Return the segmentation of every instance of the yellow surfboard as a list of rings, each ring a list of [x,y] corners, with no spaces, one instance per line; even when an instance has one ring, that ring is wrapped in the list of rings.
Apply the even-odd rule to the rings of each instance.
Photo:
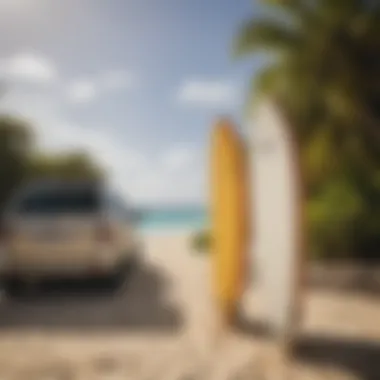
[[[211,145],[211,207],[211,218],[212,254],[212,268],[213,274],[212,279],[213,293],[224,320],[230,322],[236,312],[237,306],[243,290],[246,278],[245,271],[248,270],[246,260],[248,256],[249,222],[249,216],[250,212],[247,161],[247,152],[242,138],[229,120],[223,119],[216,123],[212,132]]]

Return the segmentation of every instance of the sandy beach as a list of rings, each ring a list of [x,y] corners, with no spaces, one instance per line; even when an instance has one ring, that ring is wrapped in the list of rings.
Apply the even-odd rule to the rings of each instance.
[[[143,260],[127,277],[124,285],[115,292],[107,289],[65,290],[50,294],[38,294],[15,300],[2,300],[0,307],[0,379],[137,379],[261,379],[263,368],[277,366],[271,362],[276,359],[273,349],[257,327],[261,317],[254,286],[247,290],[242,305],[243,324],[215,341],[213,334],[216,316],[210,301],[207,257],[191,252],[188,231],[146,234]],[[300,333],[300,347],[297,351],[297,364],[293,366],[291,379],[355,379],[374,380],[380,378],[380,297],[366,289],[359,291],[348,291],[343,287],[334,289],[317,284],[306,292],[305,314]]]

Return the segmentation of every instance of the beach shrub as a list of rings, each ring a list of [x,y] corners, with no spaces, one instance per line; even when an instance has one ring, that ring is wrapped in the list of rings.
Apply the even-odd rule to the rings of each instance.
[[[197,232],[192,236],[191,241],[191,246],[194,251],[198,253],[206,253],[210,251],[211,239],[210,232],[207,230],[202,230]]]
[[[346,179],[337,177],[325,185],[320,192],[308,201],[307,209],[309,226],[310,230],[309,239],[314,258],[338,258],[344,256],[352,256],[357,231],[356,221],[362,218],[365,208],[364,200],[361,195],[353,185]]]

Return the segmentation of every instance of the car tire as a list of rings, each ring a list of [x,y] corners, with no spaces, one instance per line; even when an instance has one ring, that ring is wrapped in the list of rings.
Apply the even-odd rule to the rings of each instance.
[[[120,287],[124,281],[127,275],[128,269],[127,264],[123,262],[122,262],[117,265],[117,266],[114,271],[107,276],[107,281],[113,289],[116,288],[116,289]]]
[[[4,279],[1,281],[2,285],[2,289],[6,297],[13,298],[15,298],[21,296],[24,292],[25,286],[24,288],[24,283],[20,279],[12,278],[6,278],[8,279]]]

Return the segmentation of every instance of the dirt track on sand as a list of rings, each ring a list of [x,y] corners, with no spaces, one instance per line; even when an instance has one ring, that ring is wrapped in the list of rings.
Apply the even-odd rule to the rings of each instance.
[[[3,299],[0,305],[0,379],[24,380],[129,379],[143,380],[198,379],[266,379],[260,375],[264,367],[274,369],[281,366],[272,347],[261,334],[254,321],[260,320],[260,314],[254,290],[247,292],[243,305],[244,323],[236,330],[221,338],[215,347],[209,333],[214,321],[207,291],[207,260],[188,252],[188,235],[179,234],[170,236],[149,236],[146,241],[146,256],[143,264],[127,277],[125,284],[116,292],[103,284],[66,286],[42,291],[12,301]],[[380,295],[370,286],[360,289],[354,284],[350,287],[351,274],[338,286],[328,283],[326,275],[316,271],[313,287],[307,293],[306,312],[297,353],[297,364],[293,367],[290,379],[319,379],[324,380],[357,379],[372,380],[380,379]],[[367,272],[362,272],[360,283],[369,276]]]

